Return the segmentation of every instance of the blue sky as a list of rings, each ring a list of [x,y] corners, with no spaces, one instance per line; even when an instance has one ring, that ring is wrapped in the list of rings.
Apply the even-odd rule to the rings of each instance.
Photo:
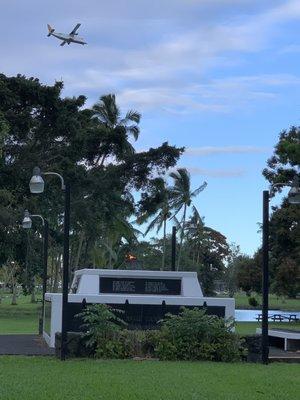
[[[261,173],[272,153],[280,131],[300,122],[300,76],[299,72],[300,50],[299,28],[300,0],[151,0],[97,0],[75,1],[1,0],[0,30],[1,40],[0,71],[8,75],[22,74],[38,77],[44,83],[52,84],[61,78],[65,83],[64,96],[83,94],[88,97],[88,105],[93,104],[101,94],[114,92],[123,110],[133,108],[142,112],[141,135],[136,148],[141,149],[159,145],[164,141],[187,148],[186,153],[178,164],[190,170],[194,189],[206,180],[208,185],[195,202],[207,225],[219,230],[232,242],[240,245],[243,252],[252,254],[261,243],[257,225],[261,220],[262,191],[268,186]],[[77,22],[81,22],[80,34],[88,43],[87,47],[73,45],[61,47],[55,38],[46,38],[46,24],[49,23],[59,31],[70,31]],[[279,196],[271,204],[281,201]]]

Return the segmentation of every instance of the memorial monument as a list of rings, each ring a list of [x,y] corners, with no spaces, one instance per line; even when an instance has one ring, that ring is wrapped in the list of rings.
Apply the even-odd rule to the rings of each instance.
[[[128,323],[128,329],[153,329],[157,326],[157,322],[163,318],[167,312],[177,314],[182,306],[205,308],[207,313],[227,319],[234,316],[235,303],[233,298],[204,297],[197,276],[196,272],[129,270],[87,269],[83,269],[75,272],[73,281],[68,299],[68,310],[67,331],[80,331],[80,324],[75,315],[79,313],[86,304],[105,304],[124,311],[122,318]],[[55,333],[61,331],[62,305],[62,295],[58,293],[45,293],[45,313],[43,335],[50,348],[55,346]]]

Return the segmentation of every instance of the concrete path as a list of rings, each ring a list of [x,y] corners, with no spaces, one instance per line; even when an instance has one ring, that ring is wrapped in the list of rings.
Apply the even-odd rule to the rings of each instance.
[[[26,355],[30,356],[37,355],[54,355],[55,353],[54,349],[49,348],[41,336],[29,334],[12,334],[8,335],[0,335],[0,355]]]

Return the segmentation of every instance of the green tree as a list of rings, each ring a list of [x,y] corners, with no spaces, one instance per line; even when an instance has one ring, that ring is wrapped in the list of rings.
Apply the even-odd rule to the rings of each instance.
[[[162,227],[163,229],[163,246],[162,257],[161,270],[165,269],[166,259],[165,255],[166,251],[166,238],[167,220],[171,217],[170,198],[170,193],[165,181],[163,178],[156,178],[153,182],[153,186],[151,190],[143,195],[139,203],[139,208],[140,214],[137,220],[138,224],[142,224],[152,217],[154,217],[148,226],[144,234],[145,237],[150,231],[156,227],[156,232],[158,233]]]
[[[5,263],[9,258],[18,262],[21,270],[26,270],[26,235],[20,228],[20,222],[25,208],[47,217],[50,225],[49,272],[55,274],[50,280],[53,287],[58,287],[60,278],[60,263],[63,241],[63,196],[58,179],[47,178],[44,194],[35,197],[29,193],[28,184],[33,167],[39,165],[43,171],[55,171],[61,174],[72,183],[71,200],[71,212],[70,263],[72,271],[82,265],[93,265],[93,251],[99,242],[109,241],[114,243],[114,251],[123,246],[122,240],[116,239],[116,230],[120,231],[117,221],[128,222],[135,212],[135,202],[131,193],[137,189],[142,193],[149,191],[154,174],[165,173],[168,168],[174,167],[183,149],[163,143],[160,147],[141,152],[135,152],[128,140],[130,133],[137,138],[138,132],[139,113],[130,111],[121,119],[114,95],[104,96],[105,108],[117,117],[113,123],[113,115],[106,115],[111,124],[105,122],[105,113],[101,115],[101,106],[94,109],[85,108],[85,97],[62,98],[63,82],[57,82],[52,86],[43,85],[36,79],[22,76],[8,77],[0,73],[0,112],[1,146],[2,151],[0,159],[0,212],[0,262]],[[36,242],[30,247],[35,250],[39,245],[42,232],[40,226],[35,223],[31,240]],[[97,164],[97,160],[103,161],[101,167]],[[41,273],[41,264],[35,273]],[[110,226],[112,215],[115,222]],[[20,277],[27,275],[20,272]]]
[[[260,263],[260,257],[258,252],[255,257],[251,257],[243,254],[237,257],[235,261],[235,265],[236,273],[237,284],[239,288],[246,292],[246,294],[250,296],[252,291],[259,293],[261,292],[262,271]]]
[[[299,291],[299,284],[296,283],[300,274],[300,205],[291,205],[285,198],[280,207],[273,207],[270,222],[270,253],[271,285],[272,289],[278,294],[284,294],[290,296],[295,296],[297,286]],[[273,194],[277,191],[281,191],[283,187],[291,182],[295,174],[299,174],[300,164],[300,131],[299,127],[292,127],[288,130],[285,130],[280,133],[278,142],[275,147],[274,153],[267,162],[267,168],[264,169],[263,174],[271,184],[283,183],[283,185],[274,187]],[[292,266],[291,259],[295,261],[295,266]],[[294,270],[293,274],[290,272]]]
[[[181,224],[180,244],[178,257],[177,264],[177,269],[179,268],[181,259],[182,245],[184,236],[186,217],[187,208],[192,204],[192,201],[207,185],[206,181],[199,187],[193,191],[191,189],[191,184],[190,175],[186,168],[178,168],[177,171],[170,173],[170,176],[173,180],[173,185],[170,189],[171,203],[172,208],[174,208],[175,212],[175,216],[183,208],[183,214]]]
[[[102,136],[96,135],[95,140],[89,148],[89,159],[93,154],[96,155],[95,164],[97,166],[100,160],[99,166],[103,166],[104,162],[108,156],[113,154],[116,158],[118,160],[123,158],[124,154],[134,154],[135,152],[134,148],[129,141],[129,135],[132,135],[136,141],[137,140],[140,132],[138,125],[141,115],[136,111],[130,109],[122,119],[120,110],[116,103],[116,99],[114,94],[109,94],[100,97],[100,99],[92,108],[93,112],[93,116],[97,118],[103,128],[104,133]]]

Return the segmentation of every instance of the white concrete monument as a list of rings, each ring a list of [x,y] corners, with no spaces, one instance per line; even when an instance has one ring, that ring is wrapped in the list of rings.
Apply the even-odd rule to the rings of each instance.
[[[78,321],[74,316],[81,311],[84,305],[97,303],[110,305],[114,308],[125,310],[123,318],[128,324],[129,328],[144,329],[154,328],[158,320],[162,319],[166,313],[178,313],[181,307],[205,307],[208,314],[216,315],[227,319],[234,316],[235,302],[233,298],[204,297],[195,272],[152,271],[142,270],[83,269],[76,271],[68,298],[68,315],[67,328],[69,332],[79,330]],[[55,347],[55,332],[61,332],[62,304],[62,295],[58,293],[45,293],[45,313],[43,333],[45,339],[50,347]]]

